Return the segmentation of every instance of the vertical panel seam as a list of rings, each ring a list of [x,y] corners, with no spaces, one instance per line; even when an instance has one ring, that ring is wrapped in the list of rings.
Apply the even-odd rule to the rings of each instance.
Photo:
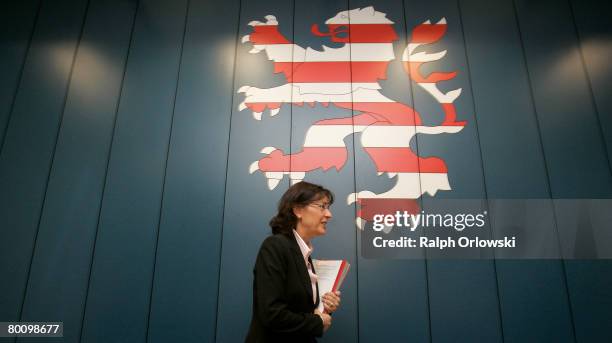
[[[557,238],[557,243],[560,250],[561,260],[559,261],[562,271],[566,297],[570,314],[571,326],[574,342],[577,342],[573,311],[572,307],[571,298],[569,294],[569,286],[567,281],[567,277],[565,265],[566,263],[563,257],[562,247],[558,230],[557,215],[556,209],[553,198],[553,192],[550,177],[549,169],[543,142],[539,120],[538,110],[536,105],[534,91],[529,68],[523,36],[518,15],[518,9],[515,0],[511,0],[513,7],[515,21],[521,46],[521,53],[523,58],[523,62],[526,73],[527,80],[530,97],[530,102],[534,113],[536,128],[538,132],[538,140],[542,154],[546,178],[547,187],[551,202],[553,214],[553,225]]]
[[[355,193],[357,193],[357,183],[356,176],[357,172],[356,165],[355,131],[354,114],[353,81],[352,56],[352,43],[349,47],[349,69],[350,85],[349,83],[351,102],[351,120],[353,133],[351,137],[353,156],[353,185]],[[360,321],[359,298],[359,261],[358,250],[359,252],[358,241],[359,229],[355,229],[355,260],[356,280],[356,332],[357,342],[359,342],[360,336]],[[351,18],[350,14],[351,8],[350,0],[347,0],[348,27],[349,33],[348,35],[349,43],[351,43],[351,35],[350,30]],[[355,218],[357,218],[357,200],[353,204]]]
[[[431,307],[431,295],[429,283],[429,264],[427,256],[427,248],[424,248],[423,255],[423,264],[425,277],[426,299],[428,326],[428,330],[427,334],[429,342],[431,343],[433,339]],[[419,152],[419,148],[416,125],[416,117],[417,113],[416,108],[416,100],[414,94],[414,87],[411,74],[408,71],[407,75],[409,79],[409,83],[408,87],[413,110],[413,123],[415,130],[415,135],[414,135],[416,150],[417,170],[419,170],[418,177],[419,181],[418,185],[420,194],[422,191],[422,183],[420,169]],[[402,17],[404,26],[406,49],[407,49],[410,42],[410,37],[409,26],[407,21],[405,0],[402,0]],[[419,202],[421,208],[424,208],[424,202],[421,195]]]
[[[179,89],[181,74],[181,69],[183,61],[183,54],[188,20],[188,16],[191,0],[186,0],[183,28],[183,32],[178,61],[178,68],[173,101],[172,110],[168,140],[162,183],[160,205],[158,215],[158,219],[156,237],[154,245],[153,261],[151,283],[149,291],[149,306],[146,322],[145,339],[146,343],[150,341],[150,321],[152,308],[153,296],[156,272],[157,256],[163,211],[164,207],[164,198],[166,186],[166,182],[168,163],[172,141],[172,136],[174,124],[174,120],[176,111],[176,105]]]
[[[605,153],[605,156],[608,163],[608,167],[611,175],[612,175],[612,162],[610,159],[609,148],[605,140],[605,134],[602,127],[601,122],[600,116],[601,116],[594,94],[591,77],[587,68],[582,45],[582,38],[578,29],[574,12],[573,6],[571,0],[567,0],[569,6],[571,18],[577,42],[580,59],[582,68],[586,77],[587,85],[589,92],[591,102],[596,114],[596,118],[599,129],[600,136]]]
[[[289,136],[289,169],[288,180],[289,178],[288,187],[292,186],[291,185],[291,181],[292,163],[293,158],[291,158],[293,151],[292,147],[293,145],[293,94],[294,87],[291,84],[290,91],[290,101],[289,105],[290,113]],[[293,81],[294,65],[294,51],[297,45],[295,41],[295,22],[296,4],[294,0],[292,2],[293,7],[292,10],[292,37],[291,41],[292,45],[291,60],[291,78]]]
[[[31,47],[35,31],[38,23],[39,15],[41,11],[42,5],[42,0],[39,0],[29,37],[26,49],[23,56],[23,60],[18,73],[18,77],[15,90],[13,95],[9,109],[7,121],[2,131],[3,132],[2,139],[0,143],[0,156],[1,154],[6,140],[6,136],[8,132],[9,125],[12,118],[17,97],[22,81],[24,71],[25,67]]]
[[[474,124],[478,148],[481,161],[481,170],[483,182],[483,188],[485,199],[485,205],[486,209],[490,214],[489,200],[484,163],[484,158],[481,145],[478,122],[477,107],[474,94],[474,90],[471,75],[471,71],[468,53],[467,50],[467,43],[463,21],[463,16],[461,8],[460,0],[456,0],[459,22],[461,29],[461,33],[464,50],[467,72],[468,83],[470,88],[471,99],[474,112],[474,118],[475,122]],[[502,342],[505,342],[505,337],[503,325],[503,317],[501,297],[499,286],[500,281],[498,276],[497,267],[497,261],[494,252],[493,254],[493,259],[492,263],[494,272],[498,307],[497,305],[499,320],[499,326]],[[489,226],[492,238],[493,236],[493,226],[492,222]]]
[[[214,328],[214,341],[217,342],[218,330],[218,321],[220,305],[221,270],[222,260],[223,240],[225,224],[225,213],[227,194],[230,147],[231,141],[232,123],[234,108],[235,84],[236,80],[236,70],[238,49],[240,38],[239,36],[240,32],[242,9],[242,0],[238,0],[238,13],[236,25],[235,38],[236,36],[234,55],[231,90],[230,89],[231,95],[229,113],[230,117],[229,122],[226,159],[225,171],[224,194],[222,207],[220,239],[219,246],[219,254],[218,265],[217,282],[216,305]]]
[[[23,291],[23,295],[21,305],[19,309],[18,317],[22,320],[23,308],[27,296],[27,292],[31,275],[31,271],[37,244],[38,236],[45,206],[47,198],[47,192],[55,160],[55,155],[60,133],[63,126],[63,120],[66,108],[67,101],[70,90],[74,69],[80,46],[89,10],[90,0],[87,0],[84,11],[79,34],[77,38],[75,49],[73,53],[67,84],[65,88],[63,101],[56,131],[55,139],[48,168],[46,180],[43,193],[43,199],[38,212],[38,219],[31,252],[30,261],[26,276],[26,283]]]
[[[86,290],[85,297],[82,304],[83,308],[81,315],[81,325],[79,329],[79,342],[82,341],[84,332],[83,329],[85,321],[86,311],[93,271],[93,266],[97,240],[99,235],[102,209],[106,192],[106,186],[114,139],[117,123],[119,108],[122,99],[124,83],[127,71],[128,63],[134,38],[134,34],[138,12],[140,7],[140,0],[136,0],[136,6],[133,17],[132,24],[123,71],[123,73],[120,84],[118,97],[116,102],[114,119],[113,120],[113,127],[111,133],[111,140],[107,152],[107,159],[105,169],[104,178],[102,184],[102,192],[99,203],[97,222],[95,232],[94,239],[91,246],[91,251],[89,272],[86,286],[85,287]]]

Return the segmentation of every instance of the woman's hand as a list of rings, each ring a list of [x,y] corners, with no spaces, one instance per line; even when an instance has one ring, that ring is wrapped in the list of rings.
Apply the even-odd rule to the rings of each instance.
[[[330,315],[326,313],[322,313],[318,310],[315,310],[314,313],[319,316],[322,320],[324,328],[323,327],[323,332],[326,332],[329,328],[331,325],[331,321],[332,319]]]
[[[334,292],[329,292],[324,294],[322,298],[323,303],[324,307],[324,313],[332,313],[336,311],[340,305],[340,291],[336,291]]]

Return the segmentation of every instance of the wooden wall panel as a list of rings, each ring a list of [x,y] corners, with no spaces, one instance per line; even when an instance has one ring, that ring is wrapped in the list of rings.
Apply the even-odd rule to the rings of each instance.
[[[598,108],[593,85],[603,86],[601,76],[594,72],[595,82],[590,80],[589,68],[584,69],[586,57],[599,58],[579,48],[590,44],[587,37],[580,37],[574,25],[571,6],[568,2],[559,4],[551,1],[542,1],[536,4],[517,0],[517,5],[534,96],[550,177],[553,199],[569,199],[610,198],[612,194],[612,178],[603,127],[606,123]],[[575,260],[566,262],[566,269],[577,342],[605,341],[610,336],[605,328],[612,324],[610,309],[612,299],[610,269],[612,265],[607,261],[588,261]],[[587,226],[594,235],[592,239],[599,240],[598,233],[608,231],[608,225],[598,225],[594,222],[585,223],[580,205],[569,210],[559,202],[557,216],[563,245],[574,244],[575,236],[568,234],[579,228],[581,235],[585,235]],[[596,252],[582,257],[595,257]]]
[[[181,64],[162,207],[162,214],[156,262],[148,342],[213,342],[215,337],[222,222],[230,120],[232,109],[232,98],[236,96],[232,87],[239,8],[239,1],[216,2],[193,0],[190,3]]]
[[[327,234],[312,241],[314,247],[313,259],[347,259],[354,269],[348,275],[342,288],[342,310],[333,315],[333,327],[322,337],[321,342],[358,341],[357,323],[358,317],[357,291],[356,230],[354,223],[354,208],[346,204],[346,196],[354,191],[354,170],[353,137],[348,135],[344,140],[348,154],[344,164],[335,166],[325,171],[320,168],[306,174],[305,181],[323,185],[335,194],[337,200],[332,207],[333,218],[327,226]],[[294,42],[302,47],[322,51],[323,45],[336,48],[344,44],[332,42],[328,37],[317,37],[310,31],[312,24],[317,24],[321,31],[327,32],[325,21],[333,17],[338,13],[349,9],[347,0],[295,0]],[[308,130],[315,122],[333,118],[351,118],[352,113],[350,109],[341,109],[331,104],[328,108],[316,103],[314,107],[304,104],[304,106],[294,106],[291,114],[291,152],[298,155],[302,150]],[[350,80],[350,68],[338,69],[338,73]],[[292,94],[296,102],[297,94]]]
[[[612,71],[608,66],[608,62],[612,56],[612,49],[608,43],[612,34],[609,23],[611,14],[610,3],[605,1],[594,0],[581,2],[575,1],[570,2],[573,18],[575,22],[582,60],[588,80],[600,126],[600,132],[605,142],[609,166],[612,160],[612,103],[608,95],[612,89],[611,76]],[[612,287],[610,264],[608,260],[568,261],[568,275],[577,337],[579,342],[585,342],[608,339],[609,335],[606,329],[612,325],[609,321],[612,317],[609,313],[612,296],[609,291]]]
[[[608,95],[612,87],[612,68],[609,68],[608,63],[612,57],[612,47],[609,42],[612,35],[612,28],[609,24],[612,19],[612,4],[604,0],[595,0],[579,1],[569,0],[573,22],[575,26],[576,34],[579,39],[580,55],[586,75],[597,115],[608,156],[608,162],[612,169],[612,100]]]
[[[488,199],[509,199],[550,198],[550,192],[545,161],[540,139],[540,134],[529,88],[529,79],[524,60],[520,36],[512,3],[507,1],[484,2],[480,1],[463,1],[461,5],[465,33],[467,56],[471,74],[480,139]],[[508,341],[523,341],[527,339],[567,341],[573,340],[563,265],[556,261],[521,261],[501,260],[496,262],[504,339]],[[537,230],[554,234],[555,226],[551,204],[547,205],[539,211],[526,211],[519,208],[497,208],[492,210],[491,218],[494,229],[514,225],[523,230],[535,230],[531,220],[536,217],[543,219]]]
[[[145,341],[147,334],[153,273],[163,187],[171,125],[173,114],[179,62],[187,8],[187,1],[153,1],[141,1],[138,10],[117,117],[95,245],[81,340],[89,342],[106,342],[120,339],[126,341]]]
[[[291,114],[291,107],[286,105],[281,107],[280,112],[272,118],[266,109],[260,121],[255,120],[249,108],[239,112],[239,104],[245,100],[245,93],[234,93],[233,99],[229,143],[228,164],[224,209],[220,268],[219,273],[219,291],[216,338],[217,342],[232,342],[243,341],[247,334],[251,316],[253,271],[255,260],[260,244],[272,232],[267,224],[276,211],[277,202],[289,183],[286,177],[272,192],[268,188],[266,179],[260,171],[249,175],[249,165],[264,156],[260,151],[263,147],[274,146],[286,152],[290,150]],[[239,21],[237,50],[233,92],[237,92],[242,86],[251,86],[261,88],[269,88],[279,86],[286,83],[283,74],[274,74],[274,66],[263,51],[256,54],[249,54],[253,43],[239,43],[243,36],[251,33],[252,29],[247,23],[255,20],[265,22],[265,16],[274,14],[279,24],[279,31],[290,40],[293,36],[293,23],[294,13],[293,2],[281,1],[258,2],[242,1]]]
[[[0,156],[0,217],[3,223],[0,233],[0,273],[7,282],[0,283],[0,318],[4,321],[16,321],[20,318],[21,310],[44,198],[59,127],[64,110],[65,100],[74,58],[83,23],[87,1],[59,1],[42,5],[26,61]]]
[[[0,151],[2,148],[3,140],[15,99],[18,86],[20,82],[27,53],[29,49],[31,40],[40,6],[40,0],[30,0],[8,3],[4,3],[0,16],[0,41],[2,45],[0,51],[0,75],[3,75],[2,82],[0,85]]]
[[[370,244],[362,241],[367,236],[358,233],[358,266],[350,271],[358,274],[359,342],[379,342],[383,336],[390,341],[430,342],[429,305],[425,260],[379,259],[364,257],[361,244]],[[417,23],[411,20],[406,20],[403,1],[399,0],[379,1],[351,0],[349,9],[362,8],[373,5],[376,11],[385,13],[390,20],[394,22],[394,28],[399,38],[394,43],[395,60],[389,63],[386,79],[379,82],[382,88],[381,93],[394,100],[413,107],[410,79],[401,64],[401,57],[409,39],[411,30]],[[367,190],[377,193],[383,193],[395,186],[396,180],[385,174],[378,176],[375,164],[371,157],[364,151],[361,140],[362,134],[354,135],[355,157],[355,192]],[[363,230],[371,230],[372,223],[368,223]],[[353,115],[361,114],[355,110]],[[418,183],[414,187],[421,187]]]
[[[596,198],[607,197],[612,194],[612,178],[607,156],[605,143],[601,134],[596,108],[591,100],[591,89],[582,63],[580,51],[569,5],[542,0],[537,3],[516,0],[518,15],[533,95],[550,181],[553,198]],[[589,176],[585,178],[585,170],[589,170]]]
[[[54,340],[75,342],[79,340],[89,276],[92,251],[95,237],[109,151],[136,7],[136,1],[129,2],[113,0],[94,0],[89,7],[71,78],[63,117],[43,208],[21,321],[49,320],[60,317],[64,323],[64,338]],[[109,21],[115,23],[111,27],[107,26]]]
[[[406,1],[406,15],[408,20],[419,24],[429,19],[433,24],[445,17],[447,24],[447,32],[439,42],[422,48],[417,51],[437,52],[447,49],[447,54],[438,61],[427,63],[420,68],[423,75],[428,75],[433,72],[457,71],[457,77],[451,80],[437,83],[437,87],[444,93],[461,87],[462,93],[454,103],[457,111],[457,121],[467,121],[466,126],[456,134],[418,135],[415,143],[421,157],[435,156],[445,160],[451,191],[440,191],[433,197],[423,195],[423,209],[429,213],[445,213],[450,205],[456,213],[482,213],[488,210],[481,157],[477,124],[470,81],[470,71],[466,59],[461,16],[456,1],[438,1],[434,3],[424,3],[416,1]],[[440,253],[435,249],[428,249],[427,254],[431,259],[427,261],[430,301],[432,341],[439,342],[466,341],[500,341],[502,337],[495,262],[490,260],[454,261],[437,260],[436,255]],[[415,108],[421,115],[426,125],[439,125],[445,118],[440,104],[415,84],[413,88]],[[442,206],[437,199],[472,199]],[[491,230],[486,225],[483,230]]]

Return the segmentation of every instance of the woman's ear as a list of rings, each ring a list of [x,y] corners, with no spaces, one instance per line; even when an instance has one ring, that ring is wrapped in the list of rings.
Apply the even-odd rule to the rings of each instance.
[[[303,210],[303,207],[296,207],[298,206],[294,207],[293,206],[292,210],[294,214],[298,219],[298,220],[301,219]]]

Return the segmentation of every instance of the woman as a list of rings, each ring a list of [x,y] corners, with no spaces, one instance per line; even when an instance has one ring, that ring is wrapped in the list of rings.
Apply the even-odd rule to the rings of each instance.
[[[255,263],[253,291],[253,310],[251,323],[246,342],[316,342],[315,337],[320,337],[331,325],[331,313],[337,309],[340,303],[340,292],[330,292],[323,295],[324,313],[315,310],[319,304],[319,297],[315,271],[310,256],[312,252],[311,240],[315,237],[325,235],[327,222],[333,217],[329,207],[333,202],[333,194],[323,187],[306,182],[299,182],[289,188],[280,199],[278,206],[278,213],[270,220],[273,235],[266,238],[261,246]]]

